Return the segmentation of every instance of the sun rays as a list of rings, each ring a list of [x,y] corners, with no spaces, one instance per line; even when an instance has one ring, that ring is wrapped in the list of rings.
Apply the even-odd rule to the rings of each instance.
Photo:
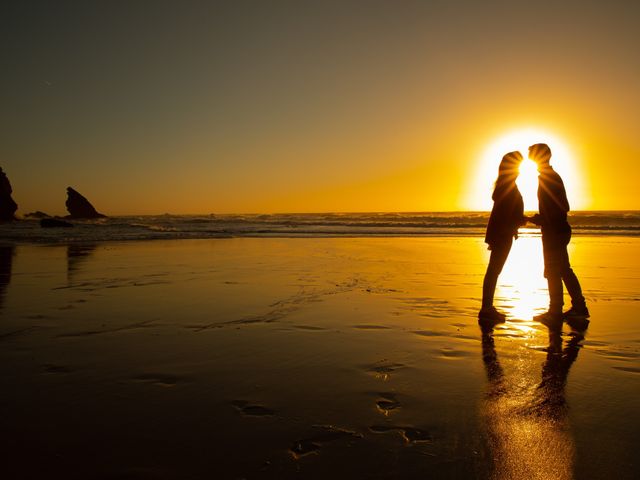
[[[533,144],[543,142],[548,144],[552,151],[551,164],[563,179],[572,209],[579,209],[587,203],[583,189],[583,176],[567,143],[552,133],[539,128],[523,128],[508,132],[491,142],[479,158],[476,171],[470,177],[468,192],[465,202],[468,208],[476,210],[490,210],[492,205],[491,194],[498,170],[498,166],[503,155],[512,151],[520,151],[525,158],[520,167],[520,175],[517,181],[518,186],[523,196],[526,211],[537,211],[537,173],[535,163],[527,159],[528,147]]]

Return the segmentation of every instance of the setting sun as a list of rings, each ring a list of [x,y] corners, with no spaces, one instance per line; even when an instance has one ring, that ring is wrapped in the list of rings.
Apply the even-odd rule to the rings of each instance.
[[[479,158],[476,173],[471,176],[471,184],[468,189],[469,193],[466,203],[469,208],[480,210],[490,210],[492,206],[491,193],[497,174],[498,166],[503,155],[511,151],[520,151],[525,158],[520,167],[520,173],[517,183],[522,194],[526,211],[537,211],[537,172],[535,163],[527,158],[529,146],[536,143],[546,143],[550,146],[552,153],[551,164],[563,179],[572,210],[584,209],[588,202],[584,195],[583,181],[581,172],[567,144],[556,136],[544,130],[531,128],[513,130],[491,142]]]

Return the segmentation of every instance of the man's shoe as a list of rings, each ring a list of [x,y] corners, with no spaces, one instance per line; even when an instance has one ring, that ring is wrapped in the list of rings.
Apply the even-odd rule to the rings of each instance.
[[[555,312],[547,311],[547,312],[534,316],[533,320],[541,323],[550,328],[557,328],[562,327],[563,320],[563,316],[561,312]]]
[[[506,315],[498,311],[495,307],[491,306],[492,307],[483,307],[480,311],[478,315],[479,320],[483,321],[487,321],[495,323],[500,323],[506,321]]]
[[[589,311],[586,306],[581,306],[579,307],[573,306],[563,314],[564,318],[568,320],[571,319],[585,319],[590,317]]]

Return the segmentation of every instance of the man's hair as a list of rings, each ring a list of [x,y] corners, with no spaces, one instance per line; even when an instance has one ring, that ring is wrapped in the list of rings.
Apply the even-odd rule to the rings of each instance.
[[[529,157],[533,160],[538,163],[548,163],[551,157],[551,151],[548,145],[543,143],[539,143],[533,145],[529,147]]]

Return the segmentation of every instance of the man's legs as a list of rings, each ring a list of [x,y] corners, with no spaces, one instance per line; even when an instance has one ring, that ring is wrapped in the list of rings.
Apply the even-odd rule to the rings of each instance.
[[[549,295],[550,299],[549,308],[549,312],[556,314],[561,314],[563,306],[563,284],[561,276],[557,272],[553,272],[552,274],[547,273],[547,278]]]
[[[563,299],[563,291],[562,284],[564,283],[571,298],[572,306],[570,312],[583,316],[588,316],[588,312],[585,301],[579,281],[577,277],[571,268],[567,248],[571,236],[570,232],[566,233],[549,235],[543,235],[543,249],[545,264],[545,276],[548,282],[550,301],[549,312],[554,314],[562,313]]]
[[[548,283],[548,290],[550,299],[549,306],[549,312],[554,313],[562,313],[563,301],[563,291],[562,274],[564,260],[568,261],[568,257],[566,254],[566,246],[563,238],[556,234],[543,234],[542,239],[543,247],[544,267],[544,275]]]
[[[562,241],[557,235],[543,232],[542,238],[544,265],[544,275],[547,280],[549,296],[549,307],[548,311],[542,314],[534,316],[534,320],[539,321],[549,327],[554,329],[561,328],[562,322],[563,292],[563,285],[561,273],[561,268],[562,252],[563,248]]]
[[[569,294],[571,298],[572,307],[582,309],[586,308],[586,302],[584,297],[582,291],[579,281],[577,277],[571,268],[562,273],[562,278]]]
[[[588,315],[585,301],[579,281],[570,264],[567,248],[572,234],[569,232],[560,239],[557,247],[558,249],[557,256],[560,275],[564,284],[571,299],[572,307],[571,311],[577,311],[582,312]]]

